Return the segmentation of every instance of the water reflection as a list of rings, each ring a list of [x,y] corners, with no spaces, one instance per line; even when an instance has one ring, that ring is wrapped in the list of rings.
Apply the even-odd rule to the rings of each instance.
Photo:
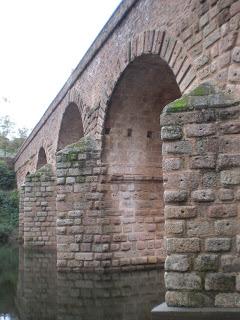
[[[2,246],[0,250],[0,320],[4,319],[9,320],[17,320],[17,310],[14,301],[17,283],[18,267],[18,248],[11,248],[6,246]]]
[[[152,307],[164,300],[164,292],[163,273],[160,271],[150,271],[103,275],[98,274],[60,273],[56,273],[56,256],[54,252],[27,251],[20,248],[19,253],[19,264],[18,273],[17,294],[14,302],[14,293],[10,294],[13,303],[11,308],[7,310],[5,318],[1,315],[2,310],[0,303],[0,319],[17,320],[114,320],[150,320],[151,316],[150,311]]]

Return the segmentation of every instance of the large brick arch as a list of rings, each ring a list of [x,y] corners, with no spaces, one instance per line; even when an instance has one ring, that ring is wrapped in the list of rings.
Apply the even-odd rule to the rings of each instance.
[[[117,73],[108,84],[105,101],[103,101],[102,108],[99,112],[98,121],[98,127],[102,133],[104,132],[105,120],[110,100],[116,86],[123,73],[133,61],[142,56],[149,55],[159,56],[159,60],[161,60],[167,64],[174,75],[177,83],[182,94],[188,91],[189,88],[199,83],[196,69],[193,65],[192,60],[188,53],[187,53],[181,40],[176,38],[164,30],[148,30],[134,37],[127,43],[125,45],[119,55],[117,65]]]
[[[191,64],[191,60],[185,51],[180,41],[176,40],[164,31],[154,30],[145,32],[137,36],[127,43],[118,60],[118,75],[113,81],[114,87],[109,90],[110,94],[106,106],[102,130],[102,164],[106,169],[104,196],[105,218],[110,222],[108,227],[103,226],[103,234],[110,239],[110,247],[116,247],[117,253],[111,251],[113,263],[117,263],[118,258],[125,259],[125,265],[163,262],[165,255],[163,248],[164,221],[163,208],[163,184],[160,130],[160,115],[165,105],[181,96],[197,79],[195,70]]]

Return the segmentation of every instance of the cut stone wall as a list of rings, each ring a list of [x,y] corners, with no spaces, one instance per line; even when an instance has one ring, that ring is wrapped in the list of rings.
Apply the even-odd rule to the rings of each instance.
[[[49,165],[45,165],[33,174],[31,174],[26,177],[24,203],[24,246],[41,246],[56,247],[56,194],[55,177],[52,171],[52,167]]]
[[[100,256],[102,252],[101,236],[102,232],[102,212],[99,203],[101,201],[103,194],[98,186],[99,176],[101,173],[100,150],[97,150],[93,141],[89,138],[82,138],[79,142],[71,145],[62,150],[57,153],[57,196],[56,200],[57,218],[57,265],[59,270],[79,270],[101,268],[101,260]]]
[[[109,176],[106,173],[106,167],[102,165],[100,151],[96,149],[95,143],[89,138],[83,138],[78,142],[58,152],[57,158],[57,258],[58,270],[68,270],[81,271],[88,270],[129,269],[146,268],[154,265],[163,263],[165,255],[163,247],[163,237],[164,221],[162,213],[163,209],[162,196],[162,181],[151,177],[145,180],[131,177],[131,181],[127,179],[108,180]],[[138,210],[131,209],[131,202],[138,206]]]
[[[239,218],[240,210],[240,108],[239,103],[231,99],[230,95],[218,92],[210,85],[202,85],[186,96],[168,105],[161,117],[161,132],[163,143],[165,219],[167,258],[165,264],[166,303],[170,306],[178,306],[195,307],[204,306],[239,307],[240,293],[239,281],[240,269],[240,222]]]
[[[25,189],[25,185],[22,185],[19,190],[19,228],[18,241],[21,243],[23,243],[24,239],[24,205]]]

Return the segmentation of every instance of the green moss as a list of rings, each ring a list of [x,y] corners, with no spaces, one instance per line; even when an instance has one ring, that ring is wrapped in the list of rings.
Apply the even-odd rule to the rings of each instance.
[[[70,151],[67,155],[67,161],[71,161],[69,162],[77,160],[78,156],[78,154],[74,151]]]
[[[212,85],[208,83],[204,83],[200,85],[190,92],[192,93],[188,94],[191,96],[207,96],[207,95],[216,93],[216,91],[213,85]]]
[[[203,96],[208,95],[208,90],[206,90],[206,88],[202,86],[195,88],[191,93],[191,95],[196,96]]]
[[[86,180],[86,178],[81,176],[77,176],[79,177],[76,177],[76,182],[79,183],[84,183]]]
[[[170,112],[179,112],[184,111],[188,109],[188,98],[185,96],[183,96],[183,97],[174,101],[168,105],[168,107],[167,111]]]
[[[95,148],[95,142],[90,138],[92,137],[83,137],[77,142],[67,146],[63,149],[58,152],[57,155],[62,157],[62,161],[67,162],[77,161],[78,159],[78,154],[79,154],[94,150]]]

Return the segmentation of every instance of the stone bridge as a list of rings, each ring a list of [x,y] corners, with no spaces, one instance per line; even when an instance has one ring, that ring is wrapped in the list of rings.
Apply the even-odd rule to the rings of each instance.
[[[240,306],[240,230],[239,226],[240,204],[240,110],[238,102],[240,94],[240,1],[228,0],[124,0],[107,23],[21,148],[16,157],[15,164],[20,195],[20,219],[19,232],[25,247],[38,246],[57,248],[57,270],[81,271],[98,270],[128,270],[157,267],[165,262],[166,301],[169,305],[186,306]]]

